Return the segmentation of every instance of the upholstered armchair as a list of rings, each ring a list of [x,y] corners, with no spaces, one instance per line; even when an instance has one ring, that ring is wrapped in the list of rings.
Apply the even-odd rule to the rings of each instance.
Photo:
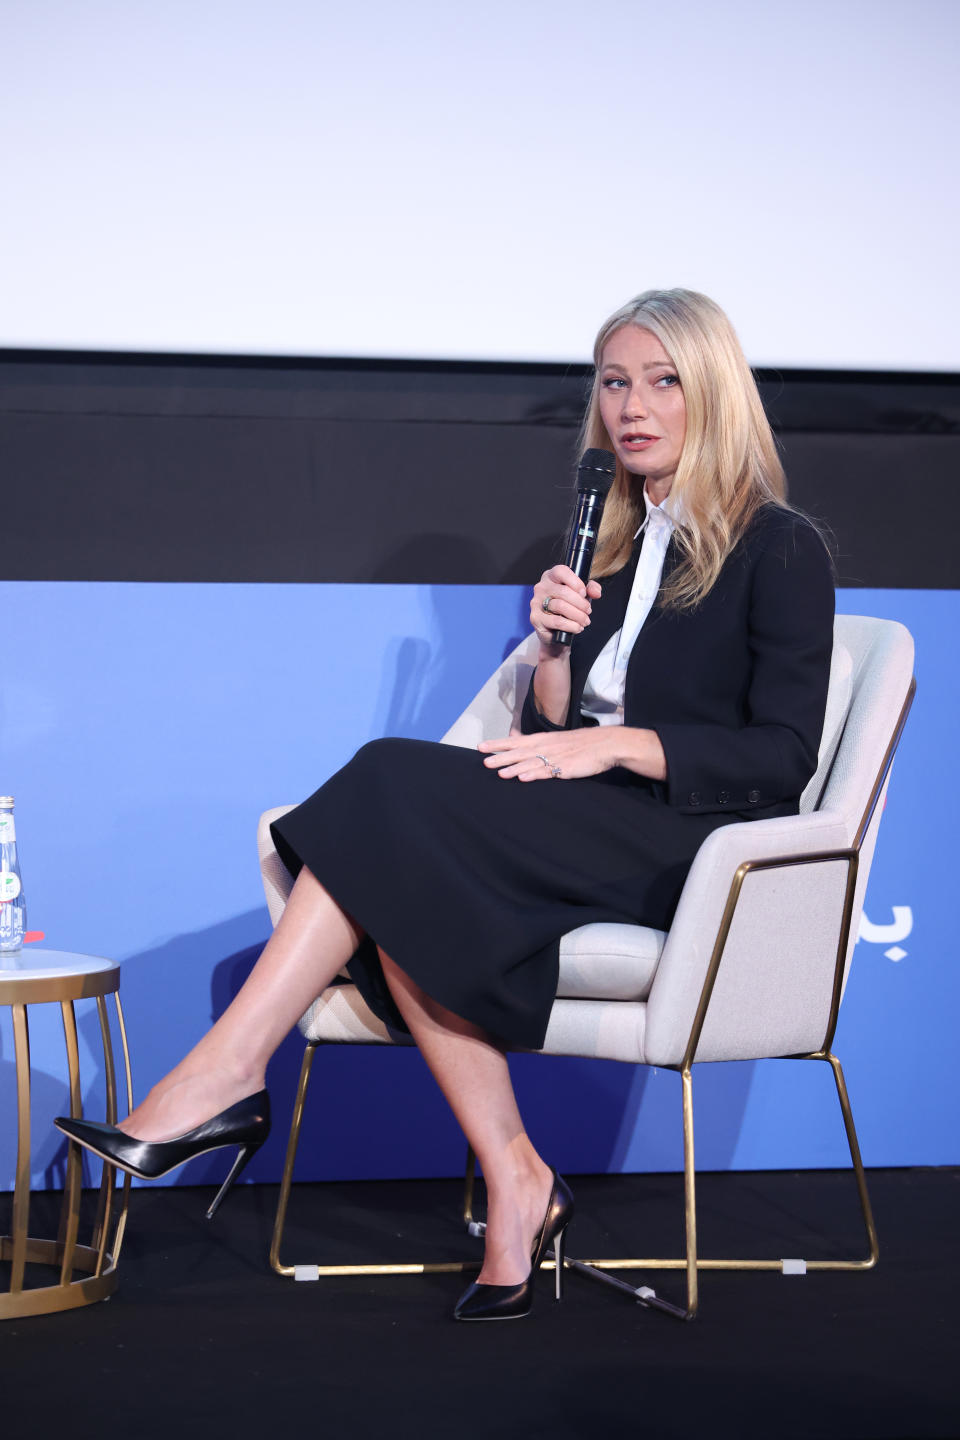
[[[816,772],[806,789],[799,816],[731,824],[711,833],[694,860],[669,933],[629,925],[593,924],[572,932],[561,943],[558,991],[542,1053],[587,1057],[676,1069],[681,1075],[686,1239],[684,1256],[567,1260],[566,1265],[625,1291],[643,1303],[689,1320],[697,1313],[699,1269],[864,1270],[876,1264],[879,1248],[842,1068],[831,1047],[854,945],[892,761],[913,696],[913,642],[898,623],[862,617],[837,617],[827,713]],[[698,1256],[692,1074],[694,1064],[772,1057],[822,1060],[831,1067],[843,1116],[866,1232],[866,1254],[847,1260],[714,1260]],[[314,1279],[326,1272],[397,1273],[471,1268],[471,1263],[337,1266],[285,1265],[279,1254],[312,1059],[319,1044],[392,1044],[394,1038],[365,1005],[352,983],[331,985],[310,1007],[299,1023],[306,1043],[271,1250],[271,1263],[279,1273]],[[516,725],[535,659],[536,639],[531,635],[505,660],[443,739],[447,743],[471,747]],[[291,881],[271,842],[269,824],[291,807],[285,805],[262,815],[258,838],[263,881],[271,919],[276,924],[288,895]],[[674,1306],[649,1285],[633,1286],[613,1272],[681,1269],[686,1275],[686,1304]],[[478,1232],[472,1213],[473,1157],[468,1155],[465,1219]]]

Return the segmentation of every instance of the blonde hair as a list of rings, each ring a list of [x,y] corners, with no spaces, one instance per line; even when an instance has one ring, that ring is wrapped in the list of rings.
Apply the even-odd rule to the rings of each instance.
[[[683,505],[675,535],[682,557],[663,588],[662,604],[677,609],[692,608],[711,590],[725,561],[763,505],[786,503],[786,482],[776,445],[750,368],[726,314],[706,295],[683,289],[645,291],[616,312],[601,327],[594,346],[595,373],[580,448],[615,448],[599,414],[600,376],[603,348],[612,335],[627,324],[649,331],[660,341],[675,366],[685,400],[686,426],[684,442],[671,492]],[[645,516],[642,478],[627,472],[618,460],[615,480],[606,502],[592,574],[599,577],[620,569],[629,557],[635,533]]]

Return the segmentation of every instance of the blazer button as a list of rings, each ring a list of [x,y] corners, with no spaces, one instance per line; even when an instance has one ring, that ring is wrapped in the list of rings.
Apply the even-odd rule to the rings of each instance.
[[[695,807],[700,806],[701,802],[701,796],[699,792],[691,792],[687,799],[690,806]]]
[[[723,790],[719,792],[718,791],[717,800],[719,804],[724,805],[728,803],[730,799],[730,792]]]
[[[747,799],[750,804],[753,805],[757,804],[761,798],[761,794],[759,790],[755,789],[751,789],[747,794]]]

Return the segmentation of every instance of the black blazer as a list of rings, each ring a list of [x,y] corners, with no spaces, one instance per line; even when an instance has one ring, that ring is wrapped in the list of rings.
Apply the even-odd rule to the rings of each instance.
[[[833,641],[834,592],[830,559],[818,532],[802,517],[773,505],[763,508],[728,559],[712,589],[695,610],[679,612],[654,605],[634,644],[626,675],[623,723],[657,731],[666,755],[667,781],[650,783],[653,793],[684,813],[736,812],[752,819],[797,813],[799,796],[815,770],[824,717]],[[571,651],[571,702],[567,726],[554,726],[535,709],[532,681],[520,720],[523,733],[581,727],[580,703],[588,672],[608,639],[622,624],[641,546],[637,545],[627,566],[601,581],[603,596],[592,604],[591,625],[574,639]],[[664,580],[678,562],[677,546],[671,541],[664,564]]]

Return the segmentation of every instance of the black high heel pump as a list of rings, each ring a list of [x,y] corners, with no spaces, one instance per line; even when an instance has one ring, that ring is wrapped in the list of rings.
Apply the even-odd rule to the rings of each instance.
[[[533,1246],[531,1270],[525,1281],[508,1287],[473,1282],[460,1298],[454,1312],[455,1320],[472,1321],[521,1318],[529,1313],[533,1302],[535,1277],[552,1243],[556,1262],[555,1281],[555,1299],[561,1301],[563,1286],[563,1260],[566,1230],[574,1213],[573,1195],[565,1181],[553,1170],[553,1185],[542,1226]]]
[[[54,1123],[68,1137],[90,1150],[103,1160],[142,1179],[157,1179],[188,1160],[222,1147],[237,1144],[239,1148],[234,1164],[206,1213],[206,1219],[212,1219],[234,1181],[266,1139],[270,1130],[270,1107],[268,1094],[265,1089],[238,1102],[216,1116],[182,1135],[165,1142],[147,1142],[131,1137],[110,1124],[63,1117],[57,1118]]]

